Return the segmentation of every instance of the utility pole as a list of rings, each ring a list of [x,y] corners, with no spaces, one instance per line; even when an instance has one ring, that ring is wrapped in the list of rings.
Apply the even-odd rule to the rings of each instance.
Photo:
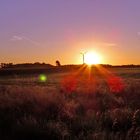
[[[86,52],[82,52],[84,53],[79,53],[82,55],[83,59],[83,64],[85,64],[85,56]]]

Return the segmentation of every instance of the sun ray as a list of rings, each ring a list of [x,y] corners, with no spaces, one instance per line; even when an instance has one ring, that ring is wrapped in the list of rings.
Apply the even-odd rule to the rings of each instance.
[[[125,85],[123,79],[120,77],[112,73],[112,72],[100,65],[101,66],[97,66],[98,69],[101,74],[102,74],[103,78],[105,78],[106,81],[109,87],[110,91],[114,93],[118,93],[123,90]]]

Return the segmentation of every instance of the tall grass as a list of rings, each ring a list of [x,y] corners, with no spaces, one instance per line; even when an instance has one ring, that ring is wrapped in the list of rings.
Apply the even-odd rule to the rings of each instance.
[[[134,84],[129,82],[123,91],[122,89],[119,93],[115,94],[108,88],[104,86],[103,87],[99,86],[95,91],[90,90],[76,89],[69,92],[66,91],[65,88],[61,87],[56,90],[49,90],[40,86],[30,86],[26,87],[16,86],[0,86],[0,139],[42,139],[67,140],[129,140],[140,140],[140,105],[139,101],[140,97],[140,93],[139,84]]]

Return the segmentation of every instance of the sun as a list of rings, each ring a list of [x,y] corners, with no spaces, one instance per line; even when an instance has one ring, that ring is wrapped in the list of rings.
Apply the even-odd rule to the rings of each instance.
[[[89,65],[95,64],[99,64],[101,62],[101,58],[99,54],[95,52],[87,52],[85,55],[85,63]]]

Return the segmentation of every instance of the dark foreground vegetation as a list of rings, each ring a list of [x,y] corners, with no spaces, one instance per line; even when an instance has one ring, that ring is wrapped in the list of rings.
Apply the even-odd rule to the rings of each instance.
[[[121,91],[116,93],[110,90],[108,86],[101,88],[98,87],[95,91],[83,90],[67,91],[67,88],[61,87],[55,90],[49,91],[45,87],[35,86],[24,87],[18,86],[0,86],[0,139],[5,140],[27,140],[31,139],[56,140],[140,140],[140,102],[139,104],[140,95],[139,82],[129,84]]]
[[[96,68],[91,68],[84,66],[66,66],[56,67],[52,66],[47,70],[41,71],[37,69],[12,69],[13,74],[9,73],[10,69],[1,69],[0,82],[0,140],[28,140],[31,139],[48,140],[140,140],[140,88],[139,90],[140,82],[140,69],[136,67],[128,68],[108,68],[108,69],[100,67]],[[36,73],[43,73],[47,76],[47,80],[43,82],[38,81],[38,75],[33,75]],[[5,77],[2,73],[4,71]],[[29,74],[33,72],[30,76]]]

